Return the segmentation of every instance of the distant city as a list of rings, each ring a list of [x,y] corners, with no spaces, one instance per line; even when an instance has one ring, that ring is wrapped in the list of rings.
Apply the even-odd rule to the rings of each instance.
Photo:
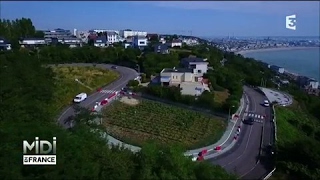
[[[251,37],[246,37],[248,38],[243,37],[239,38],[233,37],[227,37],[225,38],[220,38],[208,39],[215,45],[220,49],[226,51],[235,52],[249,50],[261,49],[272,48],[295,47],[320,47],[320,42],[319,38],[311,37],[304,37],[307,39],[304,39],[301,37],[255,37],[257,38]]]

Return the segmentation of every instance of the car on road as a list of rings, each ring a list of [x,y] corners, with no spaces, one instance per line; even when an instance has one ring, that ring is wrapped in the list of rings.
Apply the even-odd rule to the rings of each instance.
[[[265,107],[269,107],[270,105],[268,100],[264,100],[263,104]]]
[[[79,103],[85,100],[86,98],[87,100],[87,94],[85,93],[81,93],[77,95],[76,95],[74,99],[73,98],[73,102],[78,103]]]
[[[255,120],[251,117],[250,117],[247,119],[243,120],[243,122],[244,124],[253,125],[254,121]]]
[[[117,69],[119,67],[115,66],[110,67],[113,69]]]

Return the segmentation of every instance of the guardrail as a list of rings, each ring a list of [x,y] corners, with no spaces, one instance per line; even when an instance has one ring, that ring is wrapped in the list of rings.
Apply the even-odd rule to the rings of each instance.
[[[266,180],[270,178],[275,171],[276,169],[275,167],[270,173],[266,175],[267,176],[262,179],[265,180]]]
[[[277,129],[276,116],[276,112],[274,106],[275,105],[272,105],[273,114],[273,118],[274,132],[274,136],[276,142],[277,140]]]

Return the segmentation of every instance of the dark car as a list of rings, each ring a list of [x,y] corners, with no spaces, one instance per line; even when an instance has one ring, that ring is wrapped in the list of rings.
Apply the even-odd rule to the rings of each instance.
[[[117,69],[117,66],[113,66],[110,68],[114,69]]]
[[[242,122],[245,124],[252,125],[253,125],[254,121],[255,120],[251,117],[250,117]]]

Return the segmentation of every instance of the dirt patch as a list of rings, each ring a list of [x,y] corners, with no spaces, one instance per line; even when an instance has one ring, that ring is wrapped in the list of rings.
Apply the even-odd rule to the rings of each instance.
[[[131,106],[135,106],[139,104],[139,100],[136,99],[131,97],[124,96],[120,98],[120,102],[124,103]]]

